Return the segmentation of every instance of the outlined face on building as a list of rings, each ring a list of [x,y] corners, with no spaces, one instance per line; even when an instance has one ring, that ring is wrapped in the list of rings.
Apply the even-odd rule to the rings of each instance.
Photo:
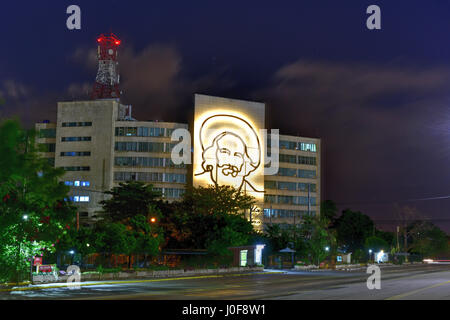
[[[209,117],[203,121],[199,132],[199,136],[202,150],[202,160],[201,167],[203,171],[195,174],[196,176],[203,175],[209,175],[210,181],[215,185],[228,185],[233,187],[240,191],[248,186],[254,191],[258,191],[247,179],[261,164],[261,145],[257,134],[253,127],[245,120],[235,115],[220,114]]]

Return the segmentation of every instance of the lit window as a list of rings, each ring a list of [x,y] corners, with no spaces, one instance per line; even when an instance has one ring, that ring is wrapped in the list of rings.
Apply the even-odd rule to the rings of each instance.
[[[74,184],[74,186],[79,187],[80,185],[80,181],[75,181]]]

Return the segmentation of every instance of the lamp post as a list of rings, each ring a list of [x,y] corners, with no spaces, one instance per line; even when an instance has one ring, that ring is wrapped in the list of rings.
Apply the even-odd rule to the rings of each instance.
[[[71,265],[73,265],[75,251],[74,250],[70,250],[69,252],[71,255]]]
[[[372,254],[372,249],[369,249],[369,262],[370,262]]]

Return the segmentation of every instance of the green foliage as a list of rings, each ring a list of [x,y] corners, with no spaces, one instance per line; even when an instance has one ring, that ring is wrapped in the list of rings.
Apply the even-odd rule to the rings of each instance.
[[[137,181],[122,183],[105,193],[113,196],[108,200],[102,201],[103,210],[106,214],[104,220],[96,225],[94,231],[96,234],[94,243],[97,251],[106,254],[125,254],[129,255],[138,254],[145,254],[151,257],[159,254],[161,243],[163,240],[163,231],[159,224],[161,213],[157,206],[160,193],[153,190],[153,186]],[[150,222],[152,218],[156,219],[154,223]]]
[[[336,247],[336,242],[333,230],[328,229],[329,221],[326,219],[319,219],[309,216],[305,216],[297,226],[289,226],[283,229],[279,224],[267,225],[265,232],[267,248],[266,254],[276,253],[293,243],[296,251],[296,257],[307,260],[311,263],[318,264],[334,251]],[[329,252],[325,249],[329,246]]]
[[[100,202],[103,208],[104,213],[106,213],[105,218],[115,222],[124,222],[137,215],[153,215],[157,216],[159,215],[155,207],[156,200],[161,196],[160,192],[154,191],[152,185],[137,181],[129,181],[124,183],[120,183],[118,187],[114,187],[111,191],[104,192],[107,194],[112,196],[111,198]]]
[[[321,219],[325,219],[329,221],[331,223],[333,223],[336,218],[338,211],[336,204],[332,201],[331,200],[327,200],[322,202],[320,210],[320,215]]]
[[[376,236],[372,236],[367,238],[366,237],[365,244],[366,252],[368,252],[368,250],[372,250],[375,254],[375,252],[379,252],[381,250],[385,250],[383,251],[388,252],[390,251],[390,247],[389,243],[382,238]]]
[[[253,231],[252,225],[245,217],[238,215],[225,215],[227,214],[220,216],[217,222],[213,227],[213,230],[208,235],[206,243],[206,247],[210,253],[218,255],[231,255],[231,251],[229,251],[227,247],[247,245]]]
[[[230,186],[214,186],[212,185],[207,187],[189,188],[186,192],[183,200],[187,206],[189,206],[192,212],[197,212],[204,215],[208,214],[225,215],[241,215],[243,210],[247,210],[253,207],[255,203],[254,198],[243,193]]]
[[[310,261],[315,264],[319,265],[325,258],[333,252],[336,247],[336,242],[334,234],[327,227],[329,222],[325,219],[319,219],[312,217],[304,217],[304,222],[301,229],[301,238],[303,242],[303,254],[306,259],[306,253],[308,256]],[[330,248],[327,252],[326,247]]]
[[[0,228],[0,278],[20,280],[29,269],[29,264],[32,257],[53,252],[56,240],[70,228],[69,224],[74,220],[75,212],[74,208],[64,200],[69,189],[57,180],[64,172],[50,166],[46,159],[40,158],[37,154],[34,141],[35,135],[34,131],[24,131],[16,120],[6,120],[0,124],[0,169]]]
[[[254,198],[244,194],[229,186],[190,188],[185,194],[183,201],[170,204],[161,202],[158,206],[162,214],[161,225],[166,233],[165,246],[172,248],[186,248],[205,249],[214,254],[226,255],[231,254],[228,247],[248,244],[253,234],[253,228],[251,224],[244,216],[244,210],[249,210],[255,203]]]
[[[334,225],[336,229],[337,235],[337,240],[339,245],[347,248],[349,252],[354,252],[358,249],[364,249],[365,243],[366,238],[373,234],[374,230],[374,224],[370,217],[360,212],[355,212],[348,209],[343,211],[342,215],[336,220]]]
[[[417,253],[425,257],[435,257],[439,255],[444,255],[448,254],[448,239],[446,233],[432,223],[428,221],[415,221],[409,225],[407,229],[409,236],[409,248],[411,253]]]
[[[290,242],[293,242],[293,234],[294,230],[288,229],[284,229],[278,224],[271,224],[266,226],[265,231],[265,235],[267,239],[267,248],[265,248],[267,253],[276,252],[283,249],[287,247]],[[298,246],[295,247],[298,249]]]

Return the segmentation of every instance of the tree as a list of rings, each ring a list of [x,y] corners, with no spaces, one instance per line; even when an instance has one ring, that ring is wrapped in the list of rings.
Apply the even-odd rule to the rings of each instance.
[[[106,213],[105,218],[114,222],[125,222],[137,215],[154,215],[158,217],[159,213],[156,207],[157,200],[161,195],[161,193],[154,190],[152,185],[137,181],[130,181],[123,183],[119,183],[119,187],[114,187],[111,191],[104,192],[112,198],[100,202],[103,208],[103,213]]]
[[[253,228],[251,224],[245,217],[244,211],[252,207],[255,203],[254,198],[244,194],[229,186],[211,186],[206,187],[190,188],[186,191],[182,201],[173,203],[161,202],[157,205],[161,213],[161,225],[166,236],[165,245],[171,247],[184,248],[207,249],[211,254],[226,255],[230,253],[227,247],[247,244],[253,236]]]
[[[97,223],[94,227],[94,232],[93,243],[95,248],[98,253],[102,254],[105,261],[109,261],[109,257],[113,254],[129,254],[135,248],[136,242],[135,238],[130,236],[130,234],[124,224],[104,221],[102,221]],[[109,262],[107,266],[110,266]]]
[[[280,224],[269,224],[271,225],[266,225],[265,230],[265,235],[267,240],[268,248],[265,248],[266,252],[271,252],[269,251],[277,252],[287,247],[290,242],[293,242],[293,236],[289,229],[285,229],[281,228]],[[298,247],[295,243],[295,249],[298,250]]]
[[[367,238],[366,237],[365,244],[366,251],[371,250],[375,253],[380,251],[383,250],[387,253],[390,249],[390,246],[387,241],[386,241],[382,238],[376,236],[372,236]]]
[[[69,189],[58,180],[65,171],[51,167],[46,160],[38,156],[34,140],[35,132],[23,130],[18,122],[13,120],[6,120],[0,124],[0,169],[0,228],[2,232],[0,236],[0,278],[20,281],[29,268],[33,256],[47,254],[54,251],[56,240],[70,228],[75,216],[74,206],[64,200],[67,196]]]
[[[241,215],[243,211],[251,209],[256,203],[254,198],[241,192],[230,186],[215,186],[211,185],[207,187],[189,188],[186,192],[183,200],[187,206],[190,206],[191,210],[202,214],[210,214],[223,215],[228,214]]]
[[[339,245],[347,248],[350,252],[354,252],[358,249],[364,249],[365,243],[366,238],[371,235],[374,231],[374,224],[370,217],[360,212],[356,212],[346,209],[339,218],[336,219],[335,224],[336,231],[337,235],[337,240]]]
[[[435,257],[447,251],[448,249],[448,242],[446,233],[432,223],[428,221],[415,221],[408,225],[407,229],[410,236],[408,246],[409,251],[413,253],[417,253],[425,257]]]
[[[145,263],[148,256],[154,256],[158,254],[163,238],[163,230],[159,226],[159,222],[161,215],[158,205],[161,194],[153,189],[152,185],[137,181],[130,181],[122,184],[105,193],[113,196],[109,199],[101,202],[103,209],[105,221],[99,225],[103,230],[105,235],[104,239],[109,239],[108,236],[111,226],[106,227],[107,222],[112,222],[120,233],[121,240],[128,239],[127,245],[122,245],[113,249],[102,246],[102,244],[108,244],[108,241],[99,241],[100,246],[99,249],[106,254],[118,254],[120,253],[129,255],[129,267],[131,267],[132,255],[137,254],[145,254]],[[151,222],[153,218],[155,222]]]
[[[331,200],[327,200],[322,202],[320,210],[320,217],[325,219],[329,220],[330,223],[333,223],[336,218],[338,211],[336,204],[332,201]]]
[[[335,236],[332,231],[328,229],[328,220],[324,219],[318,219],[307,215],[301,225],[301,237],[304,242],[304,250],[302,253],[304,257],[309,259],[312,263],[316,263],[319,265],[321,261],[322,261],[335,250],[336,244]]]

